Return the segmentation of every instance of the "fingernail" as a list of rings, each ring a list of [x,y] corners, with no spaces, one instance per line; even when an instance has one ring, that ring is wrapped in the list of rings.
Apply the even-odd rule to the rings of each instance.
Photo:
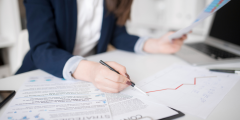
[[[126,72],[125,75],[129,80],[130,78],[130,77]]]
[[[131,85],[133,84],[129,81],[127,81],[126,84]]]

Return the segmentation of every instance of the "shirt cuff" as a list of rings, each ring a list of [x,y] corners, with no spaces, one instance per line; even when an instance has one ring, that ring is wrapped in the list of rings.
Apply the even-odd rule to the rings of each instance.
[[[63,76],[66,80],[67,79],[73,80],[74,78],[73,79],[72,75],[75,71],[78,65],[81,60],[86,59],[80,56],[74,56],[69,59],[68,60],[65,64],[63,70]]]
[[[134,47],[134,49],[135,53],[140,54],[148,54],[148,53],[143,51],[143,47],[145,43],[149,38],[150,37],[140,37],[136,43]]]

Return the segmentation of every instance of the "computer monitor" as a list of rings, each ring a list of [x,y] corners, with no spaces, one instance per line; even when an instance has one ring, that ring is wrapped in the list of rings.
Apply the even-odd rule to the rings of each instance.
[[[228,4],[219,10],[216,14],[211,27],[209,36],[220,39],[227,42],[240,46],[240,0],[231,0]]]

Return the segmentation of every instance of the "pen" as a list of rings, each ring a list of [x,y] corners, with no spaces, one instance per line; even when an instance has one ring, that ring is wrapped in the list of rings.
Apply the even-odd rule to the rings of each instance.
[[[230,73],[240,74],[240,70],[231,70],[217,69],[209,69],[210,71],[217,72]]]
[[[130,85],[137,90],[144,94],[148,96],[148,94],[144,92],[139,88],[135,85],[136,84],[131,81],[130,82]],[[100,63],[105,66],[109,68],[111,70],[117,73],[117,74],[121,74],[120,73],[111,67],[107,64],[101,60],[100,59]]]

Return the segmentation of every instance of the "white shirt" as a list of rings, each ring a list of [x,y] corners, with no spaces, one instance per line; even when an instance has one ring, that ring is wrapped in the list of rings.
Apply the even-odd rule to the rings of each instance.
[[[77,28],[75,45],[73,53],[74,56],[69,59],[65,64],[64,68],[63,69],[63,77],[66,79],[73,79],[72,74],[76,69],[78,65],[81,60],[85,59],[84,57],[95,54],[94,48],[97,44],[99,39],[100,39],[102,20],[103,14],[103,0],[77,0],[77,10],[78,14],[77,19]],[[134,50],[136,53],[145,54],[142,49],[145,42],[148,38],[146,37],[142,37],[144,38],[139,38],[135,45]]]
[[[78,18],[77,27],[76,38],[75,45],[73,53],[73,55],[76,55],[85,57],[91,55],[92,55],[95,53],[94,48],[97,44],[100,37],[102,21],[103,13],[103,0],[77,0],[77,5],[78,13],[77,20]]]

